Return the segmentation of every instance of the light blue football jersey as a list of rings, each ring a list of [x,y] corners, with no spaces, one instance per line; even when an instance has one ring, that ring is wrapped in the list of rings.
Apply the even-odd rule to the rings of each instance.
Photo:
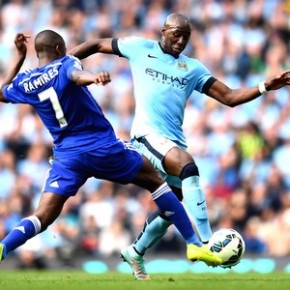
[[[140,137],[150,133],[157,133],[175,142],[185,149],[186,145],[186,140],[182,129],[184,118],[184,112],[187,101],[193,91],[202,92],[203,86],[212,75],[206,67],[201,62],[196,59],[190,58],[182,54],[177,58],[163,52],[158,42],[138,37],[134,36],[116,39],[117,48],[113,46],[114,52],[128,59],[131,68],[134,86],[135,108],[135,115],[130,136]]]

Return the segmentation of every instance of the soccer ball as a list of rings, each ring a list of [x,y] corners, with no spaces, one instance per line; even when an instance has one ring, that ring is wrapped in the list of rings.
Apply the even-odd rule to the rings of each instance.
[[[224,268],[230,268],[238,264],[243,256],[245,252],[245,243],[241,235],[237,231],[233,229],[223,228],[213,233],[213,234],[209,241],[208,246],[210,250],[218,255],[223,261],[223,262],[220,266]]]

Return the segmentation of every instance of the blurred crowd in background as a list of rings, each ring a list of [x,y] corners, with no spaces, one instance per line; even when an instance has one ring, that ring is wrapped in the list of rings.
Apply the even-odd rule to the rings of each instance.
[[[233,88],[256,85],[261,81],[290,68],[290,1],[276,0],[113,0],[18,0],[2,1],[0,12],[0,82],[13,60],[15,51],[13,42],[16,33],[21,32],[31,35],[28,45],[28,54],[22,69],[38,66],[33,46],[34,36],[43,29],[53,29],[63,36],[69,49],[82,42],[93,38],[116,37],[135,35],[156,39],[160,39],[160,30],[167,15],[173,12],[181,12],[191,19],[193,26],[191,40],[184,53],[191,57],[199,59],[215,76]],[[188,148],[199,167],[202,185],[206,193],[209,215],[213,230],[223,227],[235,228],[245,237],[248,255],[290,256],[290,87],[268,93],[249,103],[233,108],[226,107],[204,95],[193,92],[186,109],[184,127],[188,142]],[[94,257],[118,256],[120,249],[132,242],[138,235],[148,214],[155,211],[155,205],[148,192],[131,185],[126,186],[90,179],[79,191],[77,195],[68,201],[59,219],[44,233],[34,238],[15,252],[22,267],[45,266],[40,259],[58,258],[67,263],[78,254]],[[0,239],[25,216],[31,214],[39,198],[44,178],[50,166],[48,161],[51,154],[51,138],[33,110],[26,105],[0,104]],[[126,140],[130,140],[130,129],[134,112],[134,104],[131,74],[127,61],[119,57],[102,54],[96,54],[83,61],[84,68],[96,72],[105,70],[111,73],[112,82],[104,87],[94,85],[89,88],[113,125],[118,136]],[[152,249],[150,253],[176,253],[184,256],[184,242],[172,226],[168,233],[158,245]]]

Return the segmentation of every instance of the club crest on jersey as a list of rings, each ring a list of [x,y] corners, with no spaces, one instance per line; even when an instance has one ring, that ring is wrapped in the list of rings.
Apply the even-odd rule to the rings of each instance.
[[[181,61],[179,61],[177,65],[178,67],[178,69],[186,71],[188,70],[187,64],[185,62]]]

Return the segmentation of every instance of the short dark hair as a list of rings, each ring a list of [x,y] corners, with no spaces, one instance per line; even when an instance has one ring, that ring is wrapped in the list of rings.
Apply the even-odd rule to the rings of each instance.
[[[36,35],[35,40],[35,49],[37,53],[42,52],[48,52],[50,51],[57,46],[59,46],[62,48],[66,47],[65,46],[65,44],[64,40],[61,35],[51,30],[43,30]]]

